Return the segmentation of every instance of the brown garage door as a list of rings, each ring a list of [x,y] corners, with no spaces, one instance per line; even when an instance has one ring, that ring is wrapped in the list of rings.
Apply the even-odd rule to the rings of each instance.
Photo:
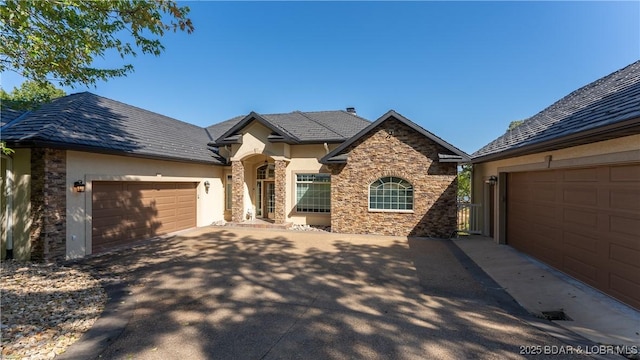
[[[585,168],[516,173],[509,173],[507,184],[507,242],[514,247],[535,257],[570,275],[607,293],[640,310],[640,164],[613,166],[602,166]]]
[[[196,183],[135,182],[92,182],[92,235],[93,253],[99,252],[111,247],[129,242],[196,226]]]

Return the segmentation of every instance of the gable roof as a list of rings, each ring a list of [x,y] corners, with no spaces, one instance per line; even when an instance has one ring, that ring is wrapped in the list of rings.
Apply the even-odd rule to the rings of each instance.
[[[608,139],[640,133],[640,60],[630,65],[583,87],[571,93],[525,121],[514,129],[507,132],[472,154],[473,162],[481,162],[569,147]]]
[[[83,92],[62,97],[24,114],[12,122],[4,120],[5,108],[2,113],[2,139],[12,146],[45,146],[85,151],[90,151],[183,161],[218,164],[223,164],[224,160],[205,144],[211,140],[206,130],[200,127],[87,92]]]
[[[343,152],[348,147],[367,134],[384,122],[390,119],[395,119],[408,126],[415,131],[443,147],[451,153],[439,154],[439,161],[444,162],[468,162],[470,159],[468,154],[445,141],[434,134],[426,130],[393,110],[389,111],[365,128],[353,136],[323,157],[320,162],[324,164],[337,163],[346,163],[348,159],[348,153]]]
[[[290,144],[309,143],[342,142],[351,137],[371,123],[367,120],[343,110],[329,111],[307,112],[295,111],[290,113],[272,114],[263,115],[253,112],[243,117],[237,117],[207,128],[214,132],[223,129],[228,125],[236,121],[209,144],[213,146],[240,142],[239,132],[255,120],[272,131],[271,141],[285,142]]]

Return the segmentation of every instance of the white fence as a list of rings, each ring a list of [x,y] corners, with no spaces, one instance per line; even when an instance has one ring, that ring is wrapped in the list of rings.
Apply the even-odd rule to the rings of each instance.
[[[457,205],[458,223],[457,221],[458,227],[457,228],[458,232],[465,232],[471,234],[482,234],[482,227],[480,221],[480,215],[482,207],[481,204],[476,204],[459,202]]]

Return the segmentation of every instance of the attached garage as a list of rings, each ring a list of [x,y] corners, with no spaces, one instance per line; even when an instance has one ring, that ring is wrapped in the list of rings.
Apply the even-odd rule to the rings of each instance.
[[[197,183],[185,182],[95,181],[92,186],[92,253],[100,252],[112,247],[134,241],[185,229],[196,227],[197,200],[196,193]]]
[[[581,168],[507,173],[506,239],[508,244],[547,263],[556,268],[636,308],[640,308],[640,164],[594,166]]]

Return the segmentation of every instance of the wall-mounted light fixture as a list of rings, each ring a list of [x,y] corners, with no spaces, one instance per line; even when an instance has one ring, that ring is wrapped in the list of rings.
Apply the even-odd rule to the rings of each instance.
[[[497,184],[498,180],[497,176],[493,175],[494,176],[490,176],[486,182],[487,183],[491,185],[493,185]]]
[[[75,191],[78,192],[85,192],[86,186],[82,180],[77,180],[79,181],[75,181],[73,186]]]
[[[210,183],[207,179],[203,184],[205,188],[205,192],[208,193],[210,187]]]

